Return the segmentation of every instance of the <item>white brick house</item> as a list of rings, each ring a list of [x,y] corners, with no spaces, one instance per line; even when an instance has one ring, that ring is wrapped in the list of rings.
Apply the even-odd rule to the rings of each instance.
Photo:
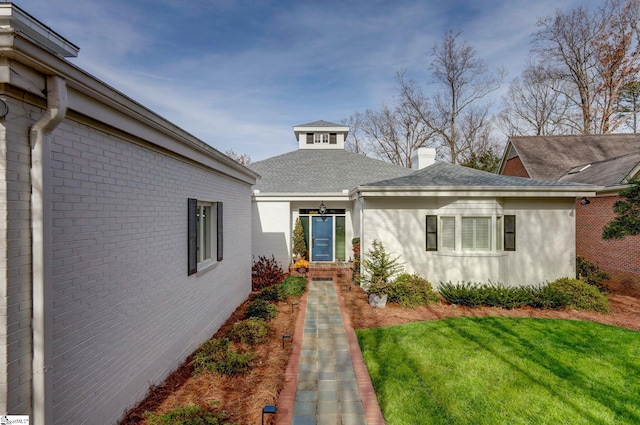
[[[0,414],[29,414],[32,424],[112,424],[145,395],[150,384],[157,384],[218,329],[250,292],[251,246],[251,187],[258,175],[242,166],[69,63],[64,57],[77,55],[78,48],[9,2],[0,4],[0,224]]]
[[[382,242],[387,252],[399,257],[407,272],[417,272],[434,283],[468,281],[484,282],[491,281],[511,285],[537,285],[560,277],[575,276],[575,198],[594,195],[595,187],[563,182],[550,182],[497,175],[451,164],[435,162],[435,151],[423,148],[414,153],[412,170],[344,151],[344,142],[349,128],[322,120],[294,127],[298,150],[251,164],[251,168],[262,176],[253,188],[253,255],[273,255],[286,266],[292,259],[291,242],[294,225],[298,218],[302,220],[310,261],[330,263],[347,260],[352,257],[351,241],[355,236],[361,238],[361,253],[368,252],[374,239]],[[327,210],[320,215],[321,205]]]

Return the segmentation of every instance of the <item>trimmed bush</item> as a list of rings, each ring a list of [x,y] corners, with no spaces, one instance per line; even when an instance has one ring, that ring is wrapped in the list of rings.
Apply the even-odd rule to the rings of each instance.
[[[477,283],[465,282],[454,284],[451,282],[440,284],[439,293],[449,302],[458,305],[472,307],[477,307],[484,304],[484,294],[478,289],[479,285]]]
[[[530,306],[534,308],[543,309],[558,309],[563,308],[571,301],[571,297],[568,295],[559,291],[550,285],[540,285],[542,286],[528,288],[531,293],[531,301]]]
[[[583,281],[577,279],[565,278],[560,278],[548,285],[550,288],[571,297],[565,307],[580,310],[589,310],[604,313],[609,313],[609,302],[605,295],[600,292],[595,286],[590,285]]]
[[[522,307],[531,304],[535,290],[529,287],[512,287],[490,282],[489,284],[479,286],[478,289],[481,293],[483,304],[494,307],[500,307],[510,309]]]
[[[164,414],[158,415],[147,412],[144,416],[149,425],[237,425],[236,423],[226,422],[226,414],[211,412],[195,405],[191,404],[185,406],[177,407]]]
[[[259,299],[256,299],[250,303],[247,307],[245,311],[245,318],[256,318],[265,320],[269,320],[277,315],[277,310],[276,306],[267,301]]]
[[[274,285],[274,286],[263,288],[259,293],[254,296],[254,299],[262,300],[270,302],[275,302],[282,301],[286,300],[287,296],[282,290],[281,285]]]
[[[213,338],[202,345],[195,355],[191,363],[194,369],[193,373],[197,375],[205,371],[215,372],[226,375],[231,375],[248,372],[250,370],[253,354],[249,353],[240,353],[230,348],[230,341],[226,338]]]
[[[452,304],[471,307],[477,307],[482,305],[506,308],[510,309],[529,305],[535,308],[551,308],[555,309],[564,307],[576,309],[589,310],[604,313],[609,311],[608,299],[595,287],[577,279],[561,278],[547,285],[536,287],[507,287],[497,284],[460,283],[456,284],[448,283],[441,285],[440,290],[441,295]]]
[[[299,276],[289,276],[279,285],[282,293],[286,296],[299,297],[303,295],[306,289],[307,281],[305,277]]]
[[[386,289],[388,296],[388,301],[399,304],[404,307],[413,307],[423,305],[434,304],[439,301],[437,294],[433,289],[432,283],[417,274],[411,274],[405,273],[398,276],[395,281],[388,285]]]
[[[251,318],[234,323],[227,333],[228,336],[232,341],[239,342],[252,346],[266,341],[270,329],[270,325],[265,320],[256,318]]]

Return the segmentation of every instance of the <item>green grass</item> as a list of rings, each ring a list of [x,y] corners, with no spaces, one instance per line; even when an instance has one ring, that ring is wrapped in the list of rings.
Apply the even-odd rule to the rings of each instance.
[[[640,332],[589,322],[557,320],[484,317],[467,317],[356,331],[359,341],[387,425],[412,424],[640,424]]]

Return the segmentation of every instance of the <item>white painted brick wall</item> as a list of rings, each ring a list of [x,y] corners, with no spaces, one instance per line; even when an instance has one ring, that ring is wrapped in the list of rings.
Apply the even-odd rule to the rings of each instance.
[[[125,411],[145,395],[150,384],[157,384],[173,370],[201,343],[211,336],[250,292],[251,242],[250,187],[164,153],[126,141],[66,119],[55,131],[51,140],[52,161],[53,303],[53,345],[52,349],[54,424],[78,424],[115,423]],[[211,271],[187,277],[187,201],[189,197],[210,201],[224,201],[224,260]]]

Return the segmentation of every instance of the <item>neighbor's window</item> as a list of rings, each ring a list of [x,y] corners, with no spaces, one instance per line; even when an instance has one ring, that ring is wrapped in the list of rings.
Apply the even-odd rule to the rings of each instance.
[[[462,227],[461,231],[462,239],[462,250],[491,250],[491,235],[490,231],[491,225],[491,217],[462,217]]]
[[[503,250],[503,217],[497,217],[496,220],[496,250],[499,251]]]
[[[223,260],[222,251],[223,253],[222,202],[205,202],[190,198],[188,201],[189,208],[188,227],[189,227],[188,236],[189,241],[188,250],[189,259],[188,264],[189,268],[188,273],[190,275],[214,263],[214,262]]]
[[[329,133],[314,133],[314,143],[318,144],[319,143],[329,143]]]

